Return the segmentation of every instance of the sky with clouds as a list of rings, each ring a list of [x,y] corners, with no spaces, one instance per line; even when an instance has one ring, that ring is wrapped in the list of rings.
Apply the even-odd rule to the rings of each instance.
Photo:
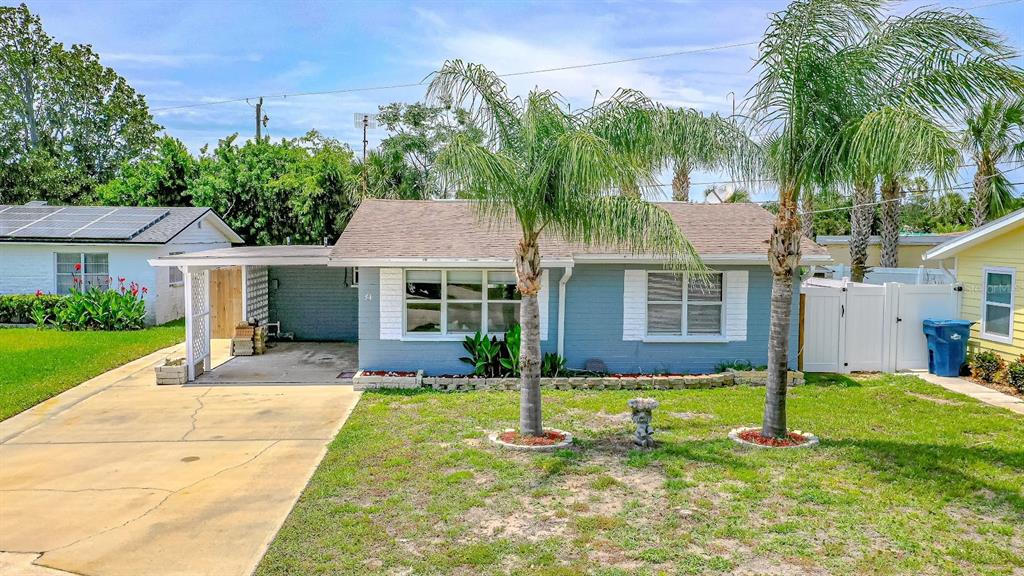
[[[413,101],[423,98],[424,86],[293,97],[279,95],[418,83],[447,59],[458,58],[481,63],[501,74],[629,58],[757,41],[767,25],[769,13],[784,8],[785,2],[748,0],[523,2],[379,2],[101,1],[28,1],[28,5],[42,17],[45,30],[62,43],[91,43],[105,64],[114,68],[145,96],[158,122],[195,151],[235,132],[249,138],[255,128],[252,101],[183,108],[177,107],[243,97],[265,97],[264,110],[270,121],[265,132],[273,138],[298,136],[314,128],[359,150],[362,137],[352,117],[393,101]],[[750,70],[757,47],[748,46],[596,67],[508,77],[510,90],[523,94],[536,86],[560,91],[574,107],[591,104],[597,91],[607,96],[620,87],[636,88],[662,103],[729,113],[734,98],[740,103],[755,77]],[[1005,35],[1018,48],[1024,47],[1024,2],[950,0],[940,5],[967,8]],[[899,14],[928,3],[911,0],[894,5]],[[371,131],[371,148],[385,134]],[[719,178],[714,175],[696,175],[695,180]]]

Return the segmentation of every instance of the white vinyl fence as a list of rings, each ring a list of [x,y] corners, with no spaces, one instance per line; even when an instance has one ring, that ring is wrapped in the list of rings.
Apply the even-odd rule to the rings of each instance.
[[[896,282],[906,284],[955,284],[955,277],[950,273],[940,268],[927,268],[921,266],[917,268],[889,268],[877,267],[869,268],[863,281],[867,284],[881,285],[890,282]],[[841,264],[816,267],[816,269],[825,273],[826,277],[838,280],[851,277],[853,271],[849,265]]]
[[[836,280],[810,279],[801,288],[803,296],[802,353],[804,371],[848,373],[855,371],[874,371],[893,372],[907,370],[928,369],[927,343],[921,326],[925,318],[954,319],[958,317],[960,291],[956,285],[917,285],[894,283],[875,285]]]

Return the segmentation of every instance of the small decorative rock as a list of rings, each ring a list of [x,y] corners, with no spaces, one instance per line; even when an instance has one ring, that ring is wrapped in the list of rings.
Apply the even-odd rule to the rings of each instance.
[[[650,448],[654,446],[654,442],[653,435],[654,431],[650,424],[652,420],[652,411],[659,406],[658,401],[652,398],[634,398],[627,402],[632,412],[631,417],[632,421],[637,427],[633,441],[637,446],[645,448]]]

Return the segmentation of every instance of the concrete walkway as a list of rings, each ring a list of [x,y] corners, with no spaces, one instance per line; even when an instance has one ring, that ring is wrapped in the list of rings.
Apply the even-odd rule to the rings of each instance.
[[[181,344],[128,363],[0,423],[0,574],[60,574],[46,568],[93,576],[140,575],[240,575],[252,572],[360,395],[350,387],[331,383],[307,385],[155,386],[152,368],[166,357],[183,355]],[[218,341],[214,349],[215,364],[226,357],[226,344]]]
[[[968,396],[984,403],[1003,408],[1024,415],[1024,400],[986,387],[961,378],[939,376],[925,372],[919,372],[915,374],[927,382],[938,385],[948,390]]]

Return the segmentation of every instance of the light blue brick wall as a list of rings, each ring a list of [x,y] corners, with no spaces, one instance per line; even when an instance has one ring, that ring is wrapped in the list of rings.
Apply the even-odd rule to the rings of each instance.
[[[747,301],[747,340],[743,342],[715,343],[649,343],[622,340],[623,287],[625,266],[599,265],[577,265],[567,285],[565,352],[569,367],[580,369],[588,358],[600,358],[614,372],[649,372],[662,371],[688,373],[710,372],[719,361],[747,360],[757,365],[767,364],[771,275],[767,266],[735,267],[717,267],[722,271],[744,269],[750,271]],[[379,340],[379,277],[378,268],[360,268],[359,304],[360,368],[372,370],[425,370],[426,374],[465,373],[469,367],[457,359],[465,354],[460,341],[435,342]],[[557,347],[558,283],[561,276],[561,269],[551,269],[550,274],[549,339],[541,344],[543,352],[554,352]],[[796,366],[798,309],[798,295],[794,299],[790,354],[791,365]]]
[[[461,341],[417,341],[381,340],[379,326],[379,268],[360,267],[359,304],[359,368],[370,370],[415,370],[422,369],[429,375],[470,373],[469,366],[458,359],[466,354]],[[557,330],[558,282],[562,270],[551,270],[549,274],[549,302],[548,339],[542,342],[542,352],[554,352],[557,347]]]
[[[269,295],[269,312],[271,321],[280,321],[282,332],[294,332],[296,340],[315,341],[356,341],[358,337],[358,289],[346,285],[346,268],[318,266],[285,266],[268,268],[268,273],[271,283]]]
[[[719,266],[717,270],[747,270],[749,283],[747,298],[747,340],[740,342],[712,343],[656,343],[622,340],[624,269],[645,269],[641,266],[577,265],[567,287],[566,299],[565,354],[569,368],[582,368],[587,359],[596,358],[604,361],[611,371],[625,373],[650,372],[705,373],[712,371],[717,363],[735,360],[747,360],[756,365],[767,364],[771,275],[768,266],[731,267]],[[799,300],[796,296],[794,302],[790,353],[791,365],[796,366],[798,312]]]

